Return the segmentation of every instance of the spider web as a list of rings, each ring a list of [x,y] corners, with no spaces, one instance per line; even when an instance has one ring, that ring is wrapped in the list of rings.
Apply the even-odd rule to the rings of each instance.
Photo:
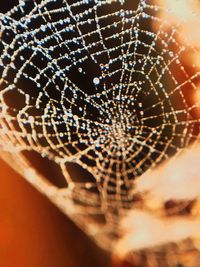
[[[134,181],[147,170],[156,166],[161,162],[168,159],[199,138],[199,120],[195,114],[198,104],[188,98],[188,92],[195,93],[200,73],[193,68],[190,72],[183,66],[182,57],[194,49],[189,45],[181,46],[177,41],[176,36],[179,24],[166,31],[167,20],[162,20],[158,14],[162,11],[162,6],[154,5],[153,1],[111,0],[56,0],[36,1],[19,1],[18,5],[5,14],[1,14],[0,23],[1,34],[0,51],[0,110],[0,147],[4,152],[5,158],[32,183],[48,196],[74,220],[92,235],[112,240],[119,235],[118,219],[133,208],[138,199],[137,192],[133,193]],[[59,166],[66,183],[60,187],[52,185],[36,170],[27,155],[27,151],[36,152],[41,158],[49,160]],[[153,31],[153,24],[160,25]],[[175,68],[179,75],[174,75]]]

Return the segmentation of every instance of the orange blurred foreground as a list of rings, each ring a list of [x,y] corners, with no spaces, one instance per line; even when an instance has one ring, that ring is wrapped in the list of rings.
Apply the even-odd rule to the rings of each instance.
[[[10,168],[4,162],[0,161],[0,168],[1,172],[0,183],[0,266],[3,267],[88,267],[93,266],[98,267],[104,267],[109,266],[109,260],[108,255],[103,252],[93,243],[44,197],[40,194]]]

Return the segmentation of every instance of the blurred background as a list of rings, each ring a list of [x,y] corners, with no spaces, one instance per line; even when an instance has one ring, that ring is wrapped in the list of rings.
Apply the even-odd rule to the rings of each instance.
[[[0,160],[0,267],[91,267],[107,267],[111,266],[110,256],[106,252],[101,250],[46,198],[38,192],[19,175],[14,172],[7,164]],[[190,0],[177,1],[169,0],[161,0],[166,5],[177,9],[177,16],[171,18],[172,24],[177,20],[180,15],[184,15],[184,10],[181,11],[180,5],[187,10]],[[198,22],[187,19],[187,27],[182,28],[183,35],[187,35],[193,29],[193,35],[194,39],[189,40],[198,47],[200,40],[196,37],[200,36],[198,30],[195,26]],[[5,12],[18,3],[18,0],[1,0],[0,7],[0,12]],[[184,65],[189,68],[192,62],[185,58]],[[131,266],[127,263],[119,263],[124,267]],[[175,7],[173,6],[175,2],[180,3]],[[178,36],[180,42],[185,42]],[[192,1],[197,3],[199,1]],[[160,0],[154,0],[160,2]]]
[[[0,266],[3,267],[88,267],[109,267],[109,255],[102,251],[87,237],[64,215],[42,195],[38,192],[21,177],[17,174],[0,159],[0,249]]]

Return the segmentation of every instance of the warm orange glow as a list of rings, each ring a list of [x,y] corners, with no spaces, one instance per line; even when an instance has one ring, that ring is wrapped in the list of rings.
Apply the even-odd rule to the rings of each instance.
[[[157,246],[171,242],[178,242],[189,237],[193,239],[196,245],[199,247],[200,237],[200,210],[199,206],[200,186],[200,181],[199,177],[200,171],[199,157],[200,151],[200,146],[188,149],[187,151],[156,169],[148,172],[138,179],[136,183],[136,188],[144,198],[144,204],[142,209],[133,210],[122,222],[122,227],[124,235],[116,247],[117,251],[122,257],[130,251]],[[164,203],[172,199],[178,201],[187,201],[196,199],[196,203],[192,212],[193,216],[188,216],[178,217],[174,216],[167,218],[163,213]]]
[[[108,266],[109,260],[107,255],[98,248],[71,222],[55,207],[43,196],[32,187],[21,177],[10,168],[4,162],[0,161],[0,168],[1,172],[0,183],[0,267],[54,267],[58,266],[61,267],[72,267],[93,266],[97,267]]]
[[[101,261],[101,255],[106,255],[92,245],[88,239],[44,198],[30,187],[5,165],[1,162],[0,169],[3,174],[0,180],[0,210],[1,214],[0,223],[0,266],[10,267],[25,267],[20,263],[25,262],[26,267],[37,267],[39,260],[42,267],[56,266],[83,267],[91,266],[90,257],[93,251],[92,262],[95,267],[104,265],[104,260]],[[189,146],[188,149],[155,168],[148,171],[134,181],[132,193],[141,196],[141,203],[133,208],[120,222],[122,236],[115,246],[115,253],[121,258],[125,258],[130,252],[148,248],[152,248],[172,242],[177,243],[189,237],[200,251],[200,144],[195,147]],[[178,25],[179,30],[176,36],[177,43],[183,46],[187,41],[194,49],[180,57],[181,63],[184,70],[188,75],[188,81],[200,68],[200,6],[198,0],[154,0],[153,2],[162,3],[163,8],[171,11],[167,18],[163,27],[164,31],[168,32],[172,25]],[[27,180],[43,193],[47,195],[61,209],[71,211],[73,217],[74,205],[62,205],[67,198],[64,194],[59,198],[56,194],[56,188],[46,183],[30,168],[25,168],[24,173]],[[186,94],[186,100],[191,118],[200,118],[200,82],[198,79],[182,87],[186,91],[195,85],[195,89]],[[177,204],[177,212],[169,216],[166,211],[165,204],[171,201],[183,203],[194,202],[190,213],[178,216],[179,207]],[[121,127],[116,132],[119,146],[122,138]],[[172,68],[174,77],[183,79],[182,75]],[[160,16],[164,19],[166,18],[165,12],[160,12]],[[96,233],[94,229],[88,225],[91,233]],[[73,183],[69,184],[68,189],[73,189]],[[154,24],[154,28],[158,29],[159,25]],[[85,187],[90,189],[90,182]],[[177,44],[172,49],[177,50]],[[81,262],[78,256],[82,257]]]
[[[195,238],[200,240],[200,216],[196,217],[192,219],[182,218],[183,219],[177,218],[169,219],[163,218],[156,216],[151,213],[142,211],[135,210],[123,221],[123,227],[125,234],[123,238],[119,242],[116,247],[117,254],[123,257],[129,252],[151,247],[158,246],[172,242],[178,242],[181,240],[191,237]]]
[[[159,203],[167,200],[173,198],[180,200],[189,199],[194,199],[200,196],[200,178],[199,180],[200,169],[199,160],[200,146],[197,147],[188,149],[189,150],[183,153],[178,157],[173,159],[161,166],[155,170],[150,171],[145,174],[136,182],[138,192],[148,192],[152,198],[157,198]]]
[[[200,12],[200,8],[198,0],[180,0],[176,1],[170,0],[155,0],[155,1],[163,4],[164,9],[168,9],[171,13],[167,13],[167,17],[165,23],[165,30],[168,31],[172,25],[177,25],[179,30],[176,34],[177,41],[182,45],[188,43],[195,48],[190,53],[184,54],[183,61],[185,66],[189,66],[190,70],[192,66],[196,69],[200,69],[200,28],[197,26],[200,25],[200,18],[199,16]],[[166,17],[166,13],[164,11],[159,15],[164,18]]]

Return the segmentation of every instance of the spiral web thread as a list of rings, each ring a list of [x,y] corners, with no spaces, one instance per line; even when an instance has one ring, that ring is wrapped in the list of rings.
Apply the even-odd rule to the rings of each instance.
[[[134,190],[134,181],[146,171],[156,166],[161,162],[168,159],[198,139],[199,131],[199,120],[195,113],[199,106],[187,96],[196,93],[198,80],[200,75],[195,66],[191,66],[190,73],[183,64],[183,57],[195,49],[188,44],[181,46],[176,37],[180,25],[175,25],[166,31],[168,21],[158,17],[163,8],[152,1],[88,0],[77,1],[67,0],[40,0],[36,1],[22,1],[10,11],[0,16],[0,91],[0,146],[5,159],[27,179],[43,192],[86,231],[97,239],[102,239],[106,248],[120,235],[119,219],[124,216],[143,199]],[[25,153],[32,151],[58,165],[66,182],[61,188],[50,184],[32,165]],[[70,172],[75,168],[84,173],[80,180]],[[170,10],[164,11],[170,14]],[[157,25],[156,30],[152,26]]]

